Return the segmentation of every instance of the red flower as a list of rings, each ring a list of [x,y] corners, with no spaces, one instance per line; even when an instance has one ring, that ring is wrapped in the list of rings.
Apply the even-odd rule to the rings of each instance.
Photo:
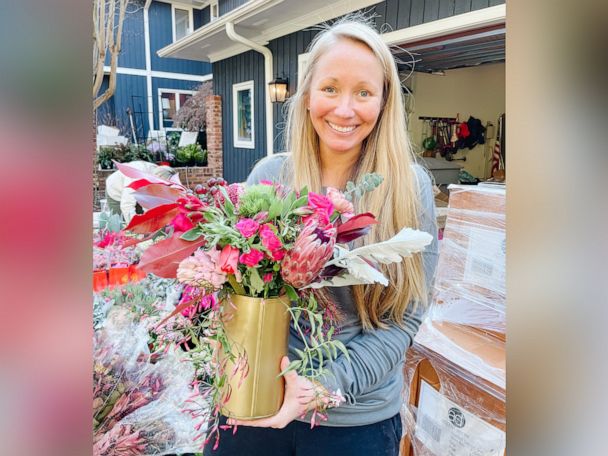
[[[195,226],[189,218],[181,211],[171,222],[170,224],[174,227],[175,231],[185,232],[191,229]]]
[[[263,279],[264,283],[268,283],[272,281],[273,279],[273,273],[266,273],[265,275],[264,273]]]
[[[332,201],[328,197],[312,192],[308,192],[308,207],[313,209],[314,213],[310,216],[303,218],[306,223],[310,218],[318,220],[320,227],[325,228],[330,222],[330,218],[334,211],[334,207]]]
[[[237,270],[239,254],[239,249],[229,245],[226,245],[222,250],[220,255],[219,262],[219,266],[222,271],[228,274],[235,274]]]
[[[249,253],[244,253],[240,256],[239,261],[240,263],[244,264],[249,267],[254,267],[263,259],[264,255],[262,252],[256,249],[252,248]]]

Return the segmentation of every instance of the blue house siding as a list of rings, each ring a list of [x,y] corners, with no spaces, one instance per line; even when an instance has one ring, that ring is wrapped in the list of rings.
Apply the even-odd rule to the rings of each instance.
[[[129,5],[123,24],[123,31],[121,45],[121,52],[118,59],[118,66],[139,69],[145,69],[145,58],[144,29],[143,10],[140,5]]]
[[[161,58],[155,53],[160,49],[172,43],[173,41],[172,28],[171,4],[153,1],[150,7],[149,12],[150,44],[151,52],[151,69],[155,71],[161,71],[200,75],[210,74],[211,70],[211,66],[209,63],[183,59],[165,58]]]
[[[187,90],[195,91],[201,83],[193,81],[186,81],[163,78],[156,78],[152,77],[152,97],[154,128],[156,130],[160,129],[159,116],[159,102],[158,98],[159,94],[158,89],[160,88],[164,89]]]
[[[220,0],[218,1],[218,5],[219,15],[221,16],[248,2],[248,0]]]
[[[264,67],[264,60],[262,55],[254,51],[249,51],[213,64],[214,80],[214,92],[222,97],[222,114],[223,176],[230,183],[243,181],[255,163],[267,154],[266,149]],[[233,100],[232,96],[233,84],[254,80],[254,149],[234,148],[233,131]]]
[[[116,122],[124,135],[131,139],[132,137],[129,119],[127,112],[127,107],[133,111],[135,128],[138,138],[144,138],[148,130],[148,125],[147,116],[141,112],[147,112],[146,91],[146,77],[140,76],[117,74],[116,89],[112,98],[115,109]]]
[[[197,9],[193,9],[193,26],[195,30],[210,22],[210,7],[207,7],[200,10]]]

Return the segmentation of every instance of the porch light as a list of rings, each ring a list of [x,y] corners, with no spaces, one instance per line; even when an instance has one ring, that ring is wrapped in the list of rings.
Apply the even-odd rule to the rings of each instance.
[[[273,103],[281,103],[285,101],[287,97],[287,93],[288,81],[285,79],[278,78],[268,83],[270,94],[270,98]]]

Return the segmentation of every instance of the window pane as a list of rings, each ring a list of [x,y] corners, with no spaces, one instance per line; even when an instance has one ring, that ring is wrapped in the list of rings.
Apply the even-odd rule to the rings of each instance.
[[[238,139],[248,141],[252,139],[251,130],[252,127],[251,122],[251,93],[249,89],[238,91]]]
[[[175,36],[177,41],[187,35],[190,27],[189,20],[189,11],[175,8]]]
[[[191,96],[190,94],[181,94],[179,95],[180,105],[179,103],[180,109],[188,99],[192,97]]]
[[[163,123],[163,127],[167,128],[173,126],[173,121],[176,111],[176,99],[174,93],[161,93],[161,100]]]

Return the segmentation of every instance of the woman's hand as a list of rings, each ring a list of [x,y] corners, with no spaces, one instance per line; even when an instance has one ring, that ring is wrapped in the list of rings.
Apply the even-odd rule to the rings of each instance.
[[[284,375],[285,379],[285,392],[283,404],[277,414],[271,417],[254,420],[240,420],[231,418],[227,420],[227,425],[239,425],[257,427],[267,427],[281,429],[285,427],[293,420],[304,415],[310,410],[314,409],[319,399],[318,391],[314,384],[304,377],[300,376],[294,371],[290,371]],[[287,368],[290,359],[286,356],[281,359],[281,371]]]

